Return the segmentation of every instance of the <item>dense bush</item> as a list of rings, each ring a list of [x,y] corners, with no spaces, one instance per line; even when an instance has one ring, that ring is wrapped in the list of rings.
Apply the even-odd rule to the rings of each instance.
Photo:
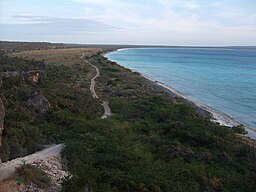
[[[61,137],[56,130],[64,130],[77,121],[85,119],[93,119],[100,116],[103,109],[99,102],[92,98],[90,94],[72,85],[72,78],[77,78],[76,76],[81,74],[81,76],[88,72],[87,68],[82,70],[80,65],[64,66],[46,66],[42,63],[37,61],[26,60],[19,58],[11,58],[7,56],[1,55],[3,66],[11,67],[10,70],[16,70],[20,69],[24,70],[39,69],[45,71],[46,76],[40,77],[38,84],[27,82],[20,76],[4,78],[3,81],[1,91],[3,98],[5,109],[4,130],[3,134],[4,140],[3,147],[0,147],[0,158],[4,161],[29,154],[41,149],[44,144],[59,141],[63,141]],[[40,90],[44,94],[51,104],[51,107],[47,114],[42,114],[30,107],[28,107],[26,103],[36,90]]]
[[[19,57],[14,57],[12,58],[7,56],[2,53],[0,53],[0,72],[12,71],[27,70],[31,70],[40,69],[44,68],[44,63],[37,61],[25,59],[17,58]]]
[[[198,114],[192,107],[178,99],[172,98],[164,92],[159,91],[137,74],[109,62],[98,54],[88,59],[102,69],[101,77],[97,79],[97,91],[100,96],[108,99],[114,116],[104,120],[100,119],[103,109],[99,100],[92,98],[89,89],[89,84],[85,84],[81,87],[80,83],[86,81],[87,70],[82,70],[80,65],[61,66],[45,66],[46,75],[37,86],[30,85],[25,82],[17,83],[11,83],[3,89],[4,101],[6,108],[4,139],[4,144],[0,151],[2,159],[7,159],[30,153],[40,148],[42,144],[53,143],[65,143],[65,148],[61,155],[66,161],[72,176],[65,179],[63,185],[63,191],[73,192],[86,191],[102,192],[111,191],[144,191],[156,192],[185,191],[255,191],[256,166],[255,161],[255,147],[248,144],[236,135],[234,131],[242,132],[240,128],[231,129],[212,123],[209,119]],[[51,104],[51,108],[45,115],[39,114],[26,106],[24,102],[29,94],[39,87]]]
[[[237,138],[231,129],[210,122],[208,117],[202,117],[190,106],[181,102],[174,102],[166,95],[142,94],[135,99],[130,99],[124,91],[121,97],[116,97],[113,93],[106,92],[111,97],[110,104],[112,110],[115,115],[109,119],[86,122],[81,126],[75,126],[76,134],[72,134],[72,138],[67,142],[67,146],[62,155],[69,161],[69,167],[74,177],[65,181],[63,191],[83,191],[85,187],[97,191],[201,191],[254,191],[255,165],[251,148],[241,148],[244,144]],[[108,73],[112,78],[114,70],[108,70],[100,80],[106,86],[113,86],[113,84],[104,82]],[[119,91],[128,86],[134,89],[131,81],[119,82],[118,87]],[[98,58],[96,62],[104,62]],[[79,183],[83,184],[78,188]]]

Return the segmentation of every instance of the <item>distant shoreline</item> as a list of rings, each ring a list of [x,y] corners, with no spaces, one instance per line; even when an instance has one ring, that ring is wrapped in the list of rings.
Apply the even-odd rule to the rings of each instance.
[[[208,112],[212,117],[212,121],[224,126],[230,127],[242,125],[248,133],[244,136],[249,136],[251,139],[256,140],[256,130],[253,129],[247,126],[230,116],[220,111],[218,111],[204,104],[194,101],[186,96],[182,93],[173,88],[172,87],[165,84],[145,75],[141,73],[136,71],[137,70],[129,69],[131,70],[138,73],[144,78],[148,80],[152,83],[165,89],[169,91],[173,95],[174,95],[183,99],[196,108],[198,108],[203,111]],[[127,49],[141,49],[139,48],[121,48],[116,50],[115,50],[104,54],[103,56],[107,58],[107,59],[111,61],[106,55],[112,52],[116,52]],[[118,63],[117,64],[123,67],[128,68]]]

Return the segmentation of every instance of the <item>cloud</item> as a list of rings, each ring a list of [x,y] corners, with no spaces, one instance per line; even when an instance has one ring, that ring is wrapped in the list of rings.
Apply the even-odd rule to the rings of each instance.
[[[189,1],[185,3],[184,6],[185,7],[190,10],[192,10],[200,7],[200,5],[195,2],[191,1]]]
[[[29,39],[30,37],[42,39],[42,37],[46,38],[60,36],[71,35],[75,35],[79,33],[83,34],[99,32],[103,31],[106,32],[112,31],[118,29],[114,27],[97,21],[85,19],[81,19],[59,18],[55,17],[33,16],[14,16],[15,19],[22,21],[22,24],[0,24],[1,31],[0,32],[0,39],[16,39],[18,35],[20,39]]]
[[[232,2],[228,0],[219,1],[203,0],[98,0],[53,0],[49,3],[42,0],[15,0],[21,6],[16,6],[8,4],[10,10],[6,9],[1,22],[0,38],[4,37],[21,38],[43,38],[51,40],[57,38],[63,41],[73,41],[87,43],[130,43],[147,44],[160,42],[158,44],[211,44],[223,42],[223,44],[232,44],[242,42],[252,44],[256,44],[256,27],[255,12],[252,7],[252,3],[248,6],[249,1],[254,1],[254,5],[256,5],[254,0],[249,0]],[[48,15],[48,17],[34,16],[38,12],[43,15]],[[62,18],[64,14],[66,18]]]

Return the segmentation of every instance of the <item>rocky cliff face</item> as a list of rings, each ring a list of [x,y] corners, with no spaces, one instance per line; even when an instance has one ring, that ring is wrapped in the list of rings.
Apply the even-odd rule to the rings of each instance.
[[[23,78],[23,80],[28,80],[33,82],[36,83],[38,82],[39,78],[45,75],[44,71],[38,70],[30,70],[28,71],[15,71],[1,72],[0,75],[0,79],[4,78],[8,78],[12,77],[19,76]]]
[[[50,104],[48,100],[43,95],[40,90],[37,90],[27,101],[26,103],[28,107],[31,107],[37,110],[39,113],[44,114],[47,112],[50,107]]]

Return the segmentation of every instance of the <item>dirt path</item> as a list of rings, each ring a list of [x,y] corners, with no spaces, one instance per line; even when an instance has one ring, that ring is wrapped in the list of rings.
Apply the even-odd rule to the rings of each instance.
[[[9,178],[12,174],[14,174],[16,168],[25,162],[26,164],[30,164],[38,162],[44,160],[48,159],[48,158],[53,156],[58,157],[60,157],[60,153],[64,146],[63,144],[57,144],[59,145],[54,145],[47,148],[43,150],[27,156],[15,159],[12,160],[5,163],[0,164],[0,182],[4,181],[4,180]]]
[[[91,80],[90,91],[91,91],[94,98],[99,98],[96,93],[95,90],[95,83],[96,85],[95,80],[98,76],[99,78],[100,73],[98,68],[97,67],[86,60],[85,61],[85,62],[94,68],[95,68],[96,72],[96,74]]]
[[[107,101],[103,101],[102,106],[104,107],[104,111],[105,111],[103,116],[100,118],[104,119],[110,117],[112,114],[109,106],[109,102]]]
[[[96,85],[95,79],[100,76],[100,72],[98,68],[85,59],[85,62],[91,66],[96,70],[96,75],[91,79],[90,90],[93,96],[93,97],[98,99],[99,98],[95,91],[95,83]],[[104,119],[110,117],[112,114],[109,106],[109,102],[107,101],[103,101],[102,105],[104,108],[104,113],[102,117],[100,118]],[[80,57],[83,58],[84,58],[84,54]]]

